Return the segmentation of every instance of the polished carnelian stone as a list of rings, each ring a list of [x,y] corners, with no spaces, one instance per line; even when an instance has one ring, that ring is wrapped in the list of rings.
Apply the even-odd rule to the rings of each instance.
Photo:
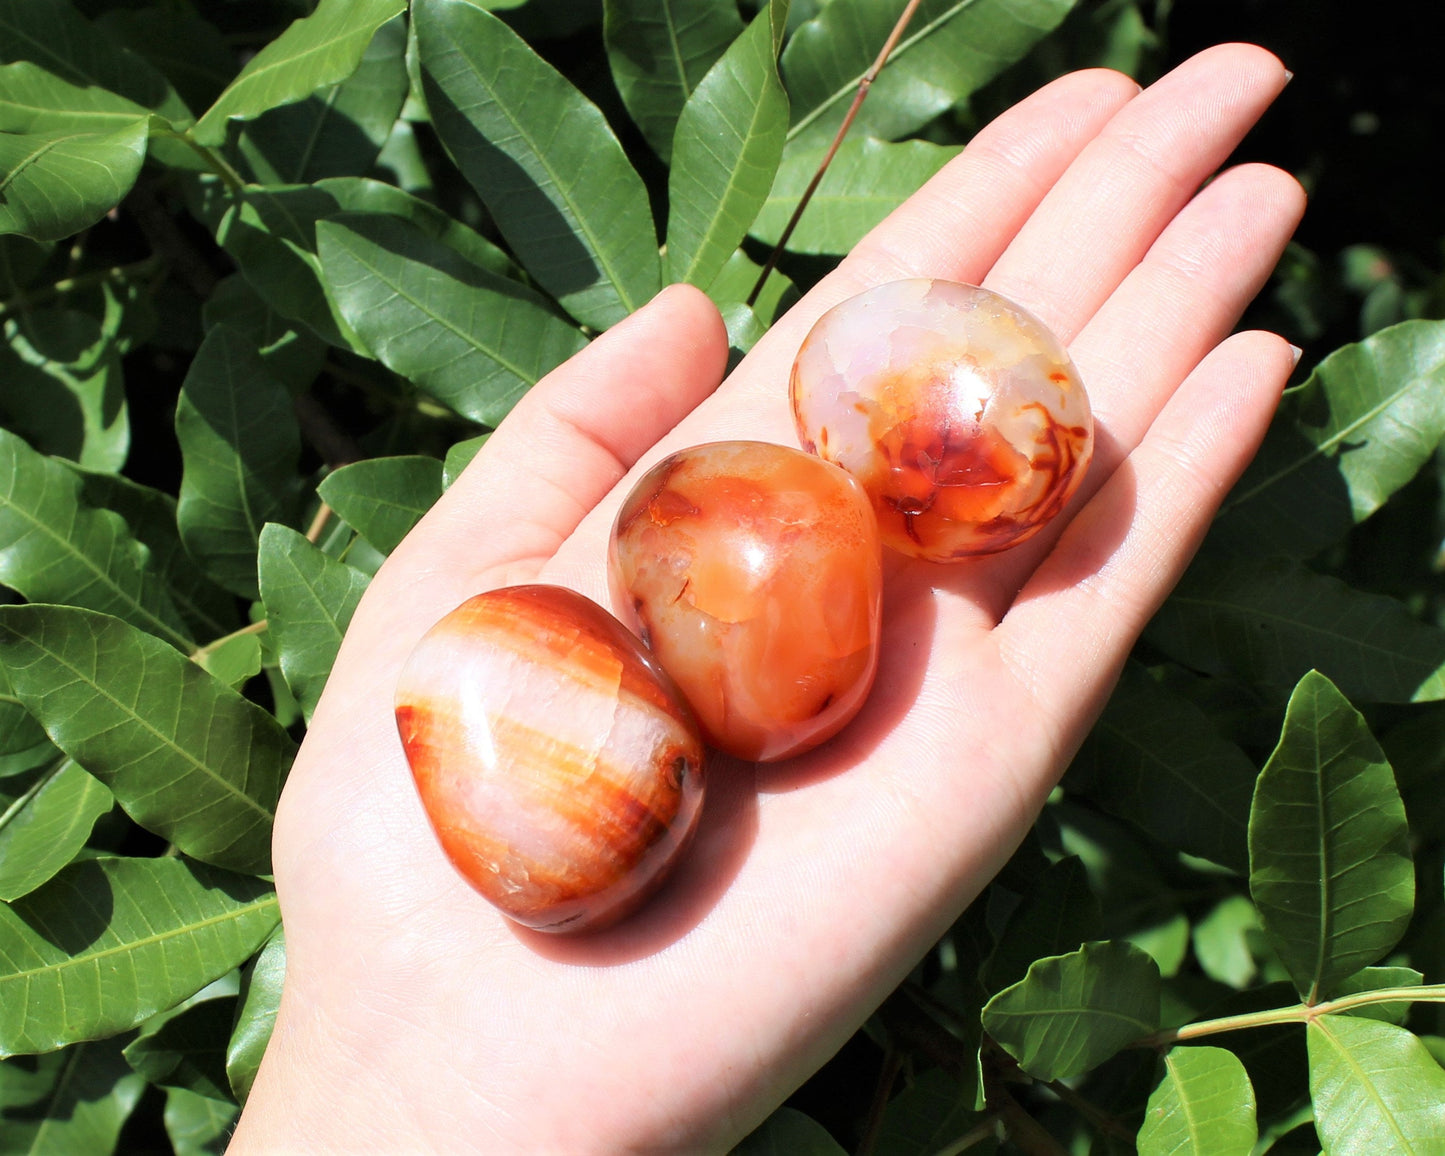
[[[1060,512],[1081,482],[1092,454],[1093,426],[1088,399],[1064,347],[1037,318],[996,293],[970,285],[919,278],[885,284],[848,299],[824,314],[803,342],[792,371],[789,393],[802,446],[847,470],[861,482],[873,503],[884,544],[911,556],[939,562],[996,552],[1026,540]]]
[[[611,540],[610,571],[616,603],[634,613],[638,630],[686,697],[710,744],[737,757],[773,761],[805,751],[832,736],[855,715],[869,692],[877,667],[881,592],[881,554],[875,517],[860,486],[842,470],[798,450],[760,442],[725,442],[693,447],[666,458],[643,477],[620,509]]]
[[[402,671],[396,697],[397,725],[425,810],[447,855],[465,878],[512,920],[541,930],[569,932],[599,928],[632,912],[657,888],[692,835],[703,800],[704,748],[696,727],[669,678],[626,628],[593,602],[567,588],[537,585],[500,589],[476,596],[446,616],[421,639]]]

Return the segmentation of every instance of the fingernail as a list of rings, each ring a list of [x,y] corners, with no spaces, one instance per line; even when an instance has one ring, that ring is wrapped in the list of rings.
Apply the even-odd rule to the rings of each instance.
[[[1297,366],[1302,358],[1303,350],[1299,347],[1292,344],[1289,346],[1293,356],[1293,365]]]
[[[1293,71],[1286,69],[1284,74],[1285,78],[1285,83],[1286,85],[1295,77]]]

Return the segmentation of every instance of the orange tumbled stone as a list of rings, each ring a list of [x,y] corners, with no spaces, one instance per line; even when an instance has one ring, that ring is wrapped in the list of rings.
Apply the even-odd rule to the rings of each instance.
[[[442,619],[420,641],[401,672],[396,697],[396,721],[423,805],[446,854],[465,878],[509,918],[538,930],[571,932],[601,928],[632,912],[659,886],[692,835],[704,797],[704,751],[701,736],[667,676],[625,627],[593,602],[566,588],[538,585],[506,588],[475,596]]]
[[[921,278],[883,284],[840,303],[822,316],[803,342],[792,371],[789,393],[802,446],[847,470],[861,482],[873,503],[884,544],[900,552],[934,562],[1000,551],[1028,539],[1061,511],[1082,481],[1092,454],[1093,426],[1089,401],[1063,345],[1038,319],[1000,295],[975,286]]]
[[[686,697],[710,745],[742,758],[771,761],[800,753],[836,734],[857,712],[868,695],[877,668],[881,594],[881,554],[875,518],[862,488],[841,469],[794,449],[758,442],[722,442],[695,447],[670,456],[645,475],[625,501],[613,529],[609,566],[616,603],[633,611],[640,633]]]

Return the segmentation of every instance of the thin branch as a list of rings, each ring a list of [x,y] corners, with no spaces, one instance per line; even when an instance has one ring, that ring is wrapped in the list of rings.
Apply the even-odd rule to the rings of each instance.
[[[153,249],[193,294],[204,301],[209,298],[220,279],[205,257],[187,238],[171,215],[160,203],[145,182],[140,182],[130,192],[123,203]]]
[[[187,656],[192,661],[202,665],[205,658],[217,650],[226,643],[241,636],[258,634],[264,632],[268,627],[268,621],[263,618],[219,638],[198,648]]]
[[[999,1123],[998,1113],[988,1113],[980,1123],[956,1140],[937,1152],[934,1156],[955,1156],[985,1141],[996,1137]]]
[[[885,1111],[894,1085],[903,1066],[905,1055],[890,1044],[885,1055],[884,1063],[877,1082],[868,1114],[865,1120],[856,1156],[871,1156],[877,1144]]]
[[[31,291],[19,291],[13,296],[0,302],[0,318],[13,311],[22,312],[46,301],[88,288],[109,282],[144,275],[162,267],[161,257],[154,255],[128,264],[112,266],[65,278]]]
[[[306,539],[313,544],[317,544],[333,512],[331,507],[323,501],[319,506],[305,534]]]
[[[876,79],[905,31],[921,0],[908,1],[873,64],[860,78],[856,94],[833,140],[767,260],[746,302],[749,307],[754,305],[800,219],[821,181]]]
[[[1056,1080],[1044,1082],[1043,1086],[1047,1088],[1062,1101],[1086,1119],[1101,1134],[1130,1141],[1135,1138],[1135,1131],[1131,1129],[1062,1082]]]

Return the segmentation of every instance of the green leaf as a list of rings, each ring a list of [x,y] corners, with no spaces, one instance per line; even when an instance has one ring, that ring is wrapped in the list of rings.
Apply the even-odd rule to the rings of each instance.
[[[312,93],[296,103],[268,110],[241,128],[239,121],[231,126],[238,139],[235,147],[251,180],[265,184],[304,184],[324,178],[358,175],[371,168],[391,132],[407,94],[408,83],[405,66],[406,24],[399,15],[378,28],[355,71],[341,84]]]
[[[0,346],[0,413],[8,427],[43,452],[72,459],[83,466],[100,471],[117,471],[125,464],[130,442],[130,425],[124,389],[120,349],[96,317],[77,309],[31,310],[4,324],[6,343]]]
[[[225,138],[229,119],[250,119],[273,108],[299,101],[319,89],[340,83],[356,70],[377,29],[404,10],[404,0],[321,0],[311,16],[294,21],[288,29],[254,56],[191,130],[195,139],[203,145],[219,145]]]
[[[180,1088],[168,1088],[163,1120],[167,1135],[171,1141],[175,1156],[221,1156],[227,1150],[233,1126],[239,1114],[239,1108],[228,1101],[221,1101]]]
[[[600,330],[648,302],[661,286],[656,234],[646,190],[600,111],[502,22],[466,0],[415,0],[412,8],[427,104],[437,133],[461,172],[482,198],[506,240],[531,275],[577,319]]]
[[[1109,813],[1134,824],[1169,846],[1245,873],[1248,867],[1246,834],[1249,810],[1257,771],[1239,746],[1223,738],[1205,713],[1188,700],[1163,687],[1141,664],[1129,663],[1099,720],[1071,768],[1065,786]]]
[[[1423,973],[1412,968],[1397,966],[1364,967],[1358,972],[1341,980],[1335,985],[1333,995],[1337,997],[1383,989],[1419,986],[1423,981]],[[1365,1017],[1403,1025],[1412,1007],[1411,1000],[1392,1002],[1363,1004],[1341,1014]]]
[[[0,900],[11,901],[30,892],[60,871],[84,845],[96,820],[112,808],[112,792],[71,759],[61,759],[34,782],[26,793],[0,813]]]
[[[1026,976],[1030,964],[1038,959],[1073,951],[1100,934],[1102,918],[1099,902],[1092,892],[1081,861],[1074,855],[1049,866],[1011,915],[985,970],[985,984],[989,992],[995,992],[1019,982]]]
[[[323,276],[346,321],[383,364],[468,418],[495,426],[529,387],[587,344],[580,331],[552,313],[543,299],[520,284],[486,271],[400,218],[377,214],[345,214],[316,226]]]
[[[846,254],[870,231],[960,151],[960,146],[944,146],[916,140],[893,144],[868,137],[851,137],[843,141],[788,242],[788,251],[809,254]],[[829,147],[789,150],[781,163],[771,189],[750,230],[753,236],[771,245],[776,244]]]
[[[279,1006],[286,967],[285,928],[279,925],[243,975],[239,1011],[227,1045],[226,1070],[231,1089],[239,1102],[245,1104],[272,1033]]]
[[[54,134],[83,133],[106,134],[149,119],[149,110],[136,102],[103,88],[75,85],[29,61],[23,60],[0,67],[0,133]]]
[[[121,1053],[122,1040],[106,1039],[72,1046],[46,1055],[17,1057],[0,1062],[0,1151],[35,1156],[108,1156],[115,1151],[121,1130],[140,1099],[146,1082],[127,1065]]]
[[[282,780],[294,754],[294,745],[272,715],[222,684],[164,643],[113,618],[70,607],[32,605],[0,607],[0,661],[7,667],[17,695],[44,726],[53,743],[107,785],[131,817],[197,859],[241,871],[269,871],[270,830]]]
[[[950,1145],[978,1126],[979,1115],[971,1110],[973,1097],[962,1089],[957,1079],[941,1069],[934,1068],[920,1076],[913,1085],[890,1100],[884,1112],[874,1152],[876,1156],[929,1156],[949,1149]],[[975,1156],[983,1156],[993,1149],[975,1144],[966,1150]]]
[[[1329,1156],[1374,1156],[1386,1152],[1408,1156],[1438,1156],[1441,1138],[1445,1136],[1445,1072],[1418,1039],[1405,1029],[1379,1021],[1346,1016],[1325,1015],[1308,1020],[1310,1087],[1317,1130]]]
[[[1266,552],[1306,558],[1343,537],[1353,525],[1369,517],[1430,458],[1445,431],[1445,321],[1407,321],[1334,352],[1320,363],[1305,383],[1287,393],[1258,455],[1223,504],[1209,538],[1210,544],[1252,556]]]
[[[153,5],[148,7],[108,10],[97,17],[94,27],[114,43],[118,42],[147,61],[169,82],[189,110],[204,109],[210,106],[236,74],[239,66],[235,55],[218,27],[194,13],[168,6]]]
[[[143,118],[108,133],[67,132],[28,134],[0,134],[0,233],[20,232],[35,240],[61,240],[97,222],[125,196],[134,183],[145,158],[149,127]]]
[[[195,661],[217,680],[234,690],[240,691],[245,683],[260,673],[263,666],[263,650],[261,642],[255,634],[236,633],[210,645],[198,653]]]
[[[1075,0],[923,0],[876,81],[851,130],[855,135],[894,139],[913,131],[970,95],[1023,55],[1066,17]],[[815,18],[797,30],[783,55],[784,75],[794,111],[788,139],[808,148],[830,143],[863,78],[890,34],[902,7],[870,0],[831,0]]]
[[[1206,915],[1196,923],[1193,932],[1194,952],[1202,971],[1212,979],[1236,989],[1243,989],[1253,980],[1257,971],[1257,965],[1249,945],[1250,933],[1260,930],[1259,914],[1250,899],[1242,895],[1231,895],[1222,900]]]
[[[327,346],[309,327],[292,322],[275,311],[240,274],[233,274],[220,281],[202,307],[202,319],[207,330],[223,324],[242,334],[256,347],[269,374],[284,384],[293,395],[299,395],[307,389],[319,374],[326,360]]]
[[[331,559],[302,535],[283,526],[272,524],[265,526],[260,539],[259,568],[261,595],[265,605],[269,631],[284,677],[309,721],[334,663],[347,625],[369,582],[367,575],[342,562]]]
[[[155,1030],[143,1034],[124,1049],[125,1059],[153,1085],[171,1088],[180,1088],[216,1100],[229,1101],[230,1093],[225,1068],[226,1043],[236,1010],[236,1000],[228,998],[202,1000],[169,1018]]]
[[[474,458],[491,436],[489,432],[475,437],[456,442],[448,449],[443,465],[443,487],[448,489],[452,485]]]
[[[1253,1090],[1243,1065],[1230,1051],[1215,1047],[1176,1047],[1163,1055],[1164,1077],[1149,1098],[1145,1119],[1138,1136],[1138,1156],[1249,1156],[1258,1138]]]
[[[1083,945],[1078,951],[1034,962],[1025,979],[992,997],[983,1009],[983,1027],[1031,1075],[1042,1080],[1068,1079],[1091,1070],[1129,1043],[1159,1027],[1160,978],[1157,966],[1147,954],[1127,943],[1108,941]]]
[[[707,294],[726,316],[731,307],[746,302],[763,269],[740,249],[733,253],[710,285],[706,287]],[[788,277],[774,269],[769,274],[757,299],[749,309],[762,331],[769,326],[800,297],[798,289]]]
[[[0,65],[27,59],[77,89],[105,89],[173,122],[189,123],[189,111],[163,76],[143,58],[131,52],[103,30],[87,21],[67,0],[0,0]]]
[[[433,458],[418,456],[399,456],[366,460],[342,467],[325,478],[317,489],[320,497],[379,551],[388,555],[442,494],[442,463]]]
[[[1310,1004],[1333,995],[1337,982],[1380,958],[1400,939],[1414,909],[1414,880],[1405,815],[1389,764],[1359,713],[1326,677],[1312,671],[1302,679],[1290,699],[1280,740],[1259,778],[1250,819],[1250,889],[1269,938],[1303,998]]]
[[[0,910],[0,1055],[49,1051],[69,1043],[116,1034],[177,1003],[248,958],[273,929],[278,919],[274,890],[264,881],[215,871],[177,858],[143,859],[100,858],[72,864],[37,891]]]
[[[788,0],[771,0],[713,67],[689,97],[677,124],[670,172],[667,259],[670,280],[709,286],[746,235],[770,189],[782,155],[788,116],[788,100],[777,69],[777,55],[786,23]]]
[[[627,110],[655,152],[666,162],[670,159],[676,122],[687,100],[708,71],[744,28],[734,3],[715,0],[605,0],[604,37],[612,76]]]
[[[186,376],[176,409],[176,430],[184,462],[177,519],[183,542],[216,582],[244,597],[257,598],[256,551],[262,526],[269,521],[287,522],[297,517],[299,495],[297,465],[302,446],[289,392],[268,373],[255,346],[242,334],[221,324],[209,331]]]
[[[778,1109],[757,1129],[732,1150],[731,1156],[844,1156],[845,1151],[820,1124],[800,1111],[786,1107]]]
[[[81,499],[82,480],[60,463],[41,456],[8,431],[0,430],[0,581],[32,601],[65,602],[116,615],[189,651],[191,643],[188,633],[140,543],[131,536],[119,515],[91,508]]]
[[[150,551],[148,569],[160,576],[172,603],[198,637],[219,637],[230,633],[238,624],[234,598],[212,582],[184,549],[176,522],[177,503],[170,495],[114,474],[89,472],[72,466],[81,481],[80,495],[85,504],[119,513],[137,541]],[[61,601],[57,597],[35,601]]]
[[[1281,687],[1293,686],[1309,669],[1319,669],[1353,700],[1371,702],[1419,702],[1445,698],[1445,633],[1414,618],[1402,604],[1387,597],[1365,593],[1293,562],[1199,557],[1145,631],[1146,639],[1183,664],[1211,674],[1228,674]]]

